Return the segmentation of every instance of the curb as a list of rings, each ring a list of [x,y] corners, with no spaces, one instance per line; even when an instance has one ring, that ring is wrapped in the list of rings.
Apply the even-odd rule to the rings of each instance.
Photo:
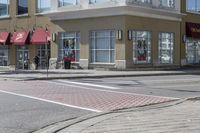
[[[127,109],[118,110],[114,111],[98,113],[91,114],[80,117],[77,118],[69,121],[61,122],[57,123],[54,125],[49,126],[33,132],[31,133],[57,133],[62,130],[64,130],[64,129],[77,124],[83,122],[87,120],[90,120],[98,117],[102,117],[105,116],[106,118],[101,119],[103,120],[108,119],[112,117],[115,117],[121,114],[121,113],[132,112],[143,111],[153,109],[164,108],[177,105],[182,103],[188,100],[189,99],[179,99],[181,100],[157,104],[144,106],[143,107],[139,107]],[[81,127],[84,128],[86,127]],[[86,124],[85,126],[87,126]]]
[[[200,75],[200,72],[190,72],[186,73],[177,72],[173,73],[160,73],[144,74],[130,74],[126,75],[128,74],[124,75],[126,74],[112,75],[89,75],[79,76],[63,77],[44,77],[34,78],[22,79],[27,81],[36,80],[48,80],[63,79],[74,79],[89,78],[108,78],[123,77],[134,77],[149,76],[161,76],[176,75],[189,75],[193,74]]]

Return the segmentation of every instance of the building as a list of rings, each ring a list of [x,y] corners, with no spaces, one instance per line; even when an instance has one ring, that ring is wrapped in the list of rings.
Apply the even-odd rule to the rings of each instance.
[[[189,36],[186,33],[186,24],[194,23],[198,24],[199,18],[198,9],[195,8],[195,12],[186,9],[193,6],[187,6],[187,0],[97,0],[11,0],[4,0],[0,2],[2,10],[0,12],[0,44],[0,66],[19,69],[35,69],[34,58],[37,54],[40,58],[39,67],[41,69],[48,67],[52,69],[63,68],[65,60],[70,60],[74,66],[82,68],[98,68],[96,67],[123,69],[141,67],[180,67],[181,65],[196,64],[200,60],[198,55],[195,52],[193,56],[197,61],[191,63],[192,57],[188,51],[189,42],[185,45],[189,38],[195,38],[192,40],[197,40],[194,36]],[[197,32],[200,29],[196,28]],[[198,8],[200,6],[194,5]]]

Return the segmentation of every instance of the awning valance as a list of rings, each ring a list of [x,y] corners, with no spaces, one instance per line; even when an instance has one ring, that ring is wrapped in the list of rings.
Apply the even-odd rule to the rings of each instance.
[[[41,28],[42,29],[37,29],[33,34],[32,38],[31,39],[31,43],[34,44],[39,44],[40,45],[44,44],[48,44],[51,40],[50,32],[46,30]]]
[[[12,37],[11,42],[15,45],[24,45],[28,43],[29,36],[29,32],[25,31],[20,31],[22,32],[14,32]]]
[[[9,43],[9,39],[10,33],[8,32],[0,32],[0,44],[3,44],[4,45]]]

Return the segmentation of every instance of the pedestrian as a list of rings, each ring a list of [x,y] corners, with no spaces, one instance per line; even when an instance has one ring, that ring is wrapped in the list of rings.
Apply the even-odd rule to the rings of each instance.
[[[37,71],[39,64],[39,57],[37,55],[34,57],[35,68]]]

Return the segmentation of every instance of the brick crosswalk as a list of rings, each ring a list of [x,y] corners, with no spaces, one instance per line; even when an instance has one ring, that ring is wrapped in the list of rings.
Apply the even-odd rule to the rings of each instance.
[[[61,103],[67,105],[71,105],[75,107],[79,107],[84,109],[88,109],[95,110],[101,112],[114,110],[119,109],[127,108],[136,107],[154,104],[167,102],[171,101],[176,100],[175,98],[165,97],[154,96],[135,94],[119,92],[114,91],[100,90],[94,88],[92,89],[88,89],[85,87],[78,86],[80,87],[78,87],[67,84],[62,84],[46,81],[12,81],[0,81],[1,87],[0,85],[0,90],[13,93],[18,94],[25,96],[29,96],[42,99],[53,101],[57,103]]]

